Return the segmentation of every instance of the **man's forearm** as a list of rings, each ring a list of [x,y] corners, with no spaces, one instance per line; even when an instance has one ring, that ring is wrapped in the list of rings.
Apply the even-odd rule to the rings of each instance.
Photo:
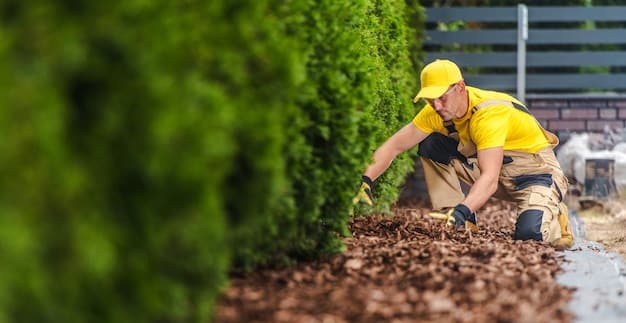
[[[470,189],[470,191],[463,202],[467,206],[474,212],[484,205],[488,200],[496,191],[498,187],[499,176],[502,165],[503,155],[503,147],[495,147],[479,150],[478,153],[478,165],[480,169],[480,175],[476,180]]]
[[[416,145],[424,139],[428,135],[419,130],[410,122],[392,136],[376,150],[373,157],[374,162],[367,167],[364,175],[374,180],[378,178],[391,164],[395,157],[401,153],[408,150]]]
[[[401,151],[395,150],[390,144],[386,143],[375,151],[373,158],[374,162],[367,167],[364,173],[364,175],[369,177],[370,179],[375,180],[390,166],[392,162],[395,158]]]
[[[473,185],[472,185],[468,194],[462,203],[466,205],[472,212],[476,211],[486,203],[492,195],[496,192],[498,185],[498,181],[481,176],[480,176]]]

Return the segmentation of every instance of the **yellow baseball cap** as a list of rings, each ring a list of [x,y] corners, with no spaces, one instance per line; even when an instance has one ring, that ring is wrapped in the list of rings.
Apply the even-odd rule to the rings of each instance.
[[[456,83],[463,79],[459,67],[453,62],[449,60],[438,59],[430,63],[423,68],[420,78],[422,87],[413,100],[414,104],[421,98],[434,99],[443,95],[451,85]]]

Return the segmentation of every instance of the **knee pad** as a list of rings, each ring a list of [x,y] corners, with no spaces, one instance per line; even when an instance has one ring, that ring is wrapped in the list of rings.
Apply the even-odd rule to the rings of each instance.
[[[457,151],[458,143],[459,142],[454,139],[437,132],[433,132],[424,139],[419,145],[418,150],[418,154],[422,157],[444,164],[448,165],[452,159],[459,158],[459,156],[464,157]]]
[[[542,239],[541,227],[544,213],[542,210],[532,209],[527,209],[520,214],[517,219],[515,232],[514,237],[515,240],[529,240],[529,239],[541,241]]]

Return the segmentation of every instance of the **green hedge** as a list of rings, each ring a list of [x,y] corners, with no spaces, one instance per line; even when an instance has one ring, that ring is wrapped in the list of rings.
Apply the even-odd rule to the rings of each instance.
[[[347,2],[328,1],[306,2],[294,1],[272,11],[280,17],[283,32],[297,42],[295,46],[304,76],[297,86],[294,106],[285,106],[282,112],[286,117],[282,132],[286,138],[283,150],[286,169],[286,179],[272,207],[247,212],[254,217],[235,224],[239,232],[233,239],[235,266],[249,268],[259,265],[283,263],[296,259],[308,258],[342,250],[341,236],[348,234],[347,223],[352,207],[351,200],[360,182],[360,176],[370,159],[375,148],[414,116],[416,109],[410,101],[416,89],[420,61],[418,33],[410,24],[419,25],[423,21],[421,8],[417,2],[411,1],[406,3],[362,0]],[[377,205],[375,209],[356,209],[357,213],[369,213],[373,211],[387,211],[398,194],[398,187],[412,168],[413,162],[409,154],[401,155],[379,182],[376,189]],[[240,203],[241,194],[235,194],[233,204]],[[268,184],[261,180],[260,185]]]
[[[212,30],[206,23],[208,16],[221,17],[221,9],[208,6],[203,2],[135,1],[80,3],[73,1],[4,1],[1,8],[0,89],[0,127],[3,133],[0,161],[0,229],[0,322],[108,322],[205,321],[210,317],[214,300],[229,268],[223,186],[235,153],[234,127],[237,116],[231,93],[216,81],[212,83],[213,64],[219,59],[213,55]]]
[[[352,197],[374,149],[417,112],[411,102],[420,65],[416,31],[408,26],[421,24],[420,4],[365,0],[343,3],[339,1],[150,1],[134,0],[93,3],[33,0],[0,3],[0,126],[3,136],[0,149],[0,322],[202,322],[210,318],[216,296],[227,283],[228,269],[281,264],[342,250],[341,235],[346,235]],[[386,210],[395,199],[398,187],[413,163],[407,154],[399,159],[379,182],[377,210]]]

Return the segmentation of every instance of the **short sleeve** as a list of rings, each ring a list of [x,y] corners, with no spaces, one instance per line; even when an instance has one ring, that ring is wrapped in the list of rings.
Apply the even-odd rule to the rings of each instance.
[[[443,125],[443,121],[439,115],[433,110],[431,106],[427,105],[415,116],[412,122],[416,128],[425,133],[428,134],[435,132],[445,133],[445,129]]]

